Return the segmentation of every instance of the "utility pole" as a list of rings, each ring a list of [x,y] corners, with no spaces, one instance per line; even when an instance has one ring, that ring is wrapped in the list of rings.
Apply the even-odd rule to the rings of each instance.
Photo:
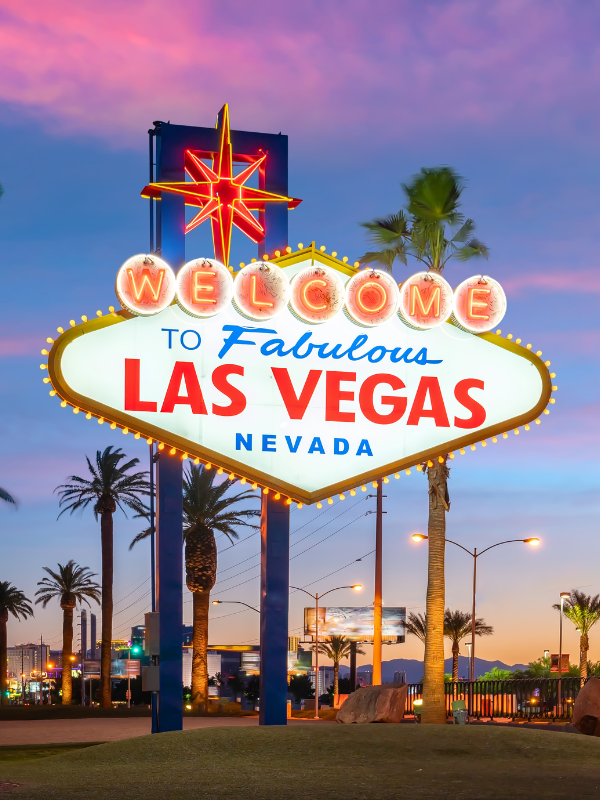
[[[374,610],[374,631],[373,672],[373,677],[372,681],[373,685],[381,685],[382,637],[382,533],[383,501],[382,488],[383,482],[381,478],[377,481],[377,493],[376,498],[377,502],[376,519],[375,587]]]

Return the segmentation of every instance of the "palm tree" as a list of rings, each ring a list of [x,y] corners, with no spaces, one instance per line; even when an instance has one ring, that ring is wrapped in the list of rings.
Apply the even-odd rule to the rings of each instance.
[[[471,625],[472,615],[468,613],[446,609],[444,617],[444,636],[452,641],[452,656],[453,660],[452,673],[452,681],[458,681],[458,668],[459,646],[461,640],[472,634],[472,629]],[[493,635],[493,627],[485,624],[485,621],[481,618],[475,618],[475,636],[486,636]]]
[[[54,598],[58,596],[63,613],[62,681],[62,705],[70,705],[72,701],[72,666],[71,662],[73,637],[73,612],[77,603],[85,602],[90,605],[88,597],[100,603],[100,587],[93,579],[97,574],[90,572],[89,568],[77,565],[73,560],[69,560],[65,566],[58,563],[58,573],[47,567],[43,567],[50,577],[44,577],[37,585],[41,587],[36,593],[36,604],[42,603],[43,608]],[[82,660],[86,654],[82,652]]]
[[[572,590],[570,597],[564,601],[564,615],[580,630],[580,676],[583,683],[588,676],[588,661],[587,657],[589,648],[589,631],[600,618],[600,595],[590,596],[576,590]],[[560,604],[553,604],[555,609],[560,610]]]
[[[425,645],[426,633],[426,614],[409,612],[408,619],[405,624],[406,632],[416,636]]]
[[[118,506],[125,514],[124,505],[138,514],[146,515],[149,511],[139,496],[150,496],[150,485],[144,472],[126,473],[139,464],[137,457],[120,466],[120,462],[127,457],[120,449],[109,446],[102,452],[97,450],[95,467],[86,456],[92,480],[71,475],[72,483],[61,485],[56,489],[60,497],[59,505],[64,507],[59,516],[68,511],[72,514],[88,507],[91,502],[96,521],[100,514],[102,561],[102,609],[100,694],[102,707],[111,707],[111,658],[113,602],[113,516]]]
[[[183,533],[185,545],[186,584],[193,596],[193,645],[191,703],[195,710],[206,705],[208,694],[208,678],[207,659],[210,592],[215,584],[217,568],[217,551],[214,533],[218,531],[226,536],[231,542],[239,537],[234,528],[238,526],[258,527],[245,520],[260,515],[260,511],[248,509],[240,510],[231,508],[236,504],[256,497],[251,490],[228,496],[228,491],[236,481],[227,479],[218,484],[214,483],[215,471],[191,464],[184,475],[183,486]],[[131,545],[147,537],[151,532],[148,528],[136,536]]]
[[[4,582],[0,581],[0,705],[8,703],[7,690],[7,663],[8,659],[7,648],[7,625],[9,612],[17,619],[25,619],[29,616],[33,616],[33,610],[28,599],[23,592],[19,590],[8,581]]]
[[[373,244],[378,245],[380,249],[367,252],[360,259],[360,264],[371,265],[378,265],[391,273],[394,261],[398,258],[403,264],[407,265],[407,245],[410,240],[410,232],[407,218],[402,210],[396,214],[392,214],[384,218],[378,218],[372,221],[360,223],[368,232],[367,237]]]
[[[339,694],[339,669],[341,660],[349,657],[352,649],[352,641],[343,635],[333,635],[327,640],[319,642],[318,647],[318,651],[333,661],[334,675],[334,680],[333,691],[334,695]],[[356,653],[361,655],[365,652],[357,647]],[[315,647],[311,648],[314,652]]]
[[[405,207],[408,218],[401,212],[397,215],[363,224],[369,231],[370,240],[381,245],[381,249],[364,255],[360,263],[389,264],[389,270],[396,257],[407,264],[406,255],[414,257],[421,267],[441,274],[450,258],[465,260],[475,257],[488,257],[488,248],[473,236],[475,226],[472,219],[465,219],[460,209],[464,183],[458,174],[449,167],[424,168],[407,184],[402,185],[407,201]],[[422,723],[446,724],[446,715],[444,693],[444,648],[445,574],[444,570],[445,548],[445,515],[450,507],[447,483],[449,472],[445,456],[434,462],[430,460],[423,466],[429,485],[429,519],[428,523],[429,553],[426,612],[428,621],[425,644],[424,679]]]
[[[0,487],[0,500],[1,500],[7,503],[12,504],[16,506],[16,500],[4,489]]]

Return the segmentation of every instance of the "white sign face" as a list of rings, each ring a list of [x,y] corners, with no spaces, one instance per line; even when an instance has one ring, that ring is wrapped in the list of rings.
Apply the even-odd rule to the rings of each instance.
[[[68,402],[186,452],[308,503],[403,468],[534,420],[547,405],[551,389],[547,368],[534,354],[493,334],[475,335],[447,323],[426,331],[408,327],[397,313],[377,327],[363,327],[344,312],[318,325],[310,325],[287,307],[270,320],[251,320],[231,304],[214,317],[194,318],[174,304],[154,316],[95,320],[84,325],[80,335],[66,339],[50,366],[53,386]],[[285,270],[290,277],[311,265],[308,259]]]

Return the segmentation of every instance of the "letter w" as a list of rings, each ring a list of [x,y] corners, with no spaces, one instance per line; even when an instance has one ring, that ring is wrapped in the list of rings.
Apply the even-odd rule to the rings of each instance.
[[[272,371],[276,381],[282,398],[285,404],[290,419],[301,420],[313,395],[322,372],[321,370],[310,370],[306,379],[305,383],[299,396],[297,396],[293,386],[287,369],[272,367]]]
[[[133,270],[128,267],[127,272],[131,289],[136,301],[141,302],[149,289],[151,302],[158,302],[164,278],[165,270],[163,269],[158,270],[158,274],[152,278],[149,267],[141,269],[141,281],[138,288]]]

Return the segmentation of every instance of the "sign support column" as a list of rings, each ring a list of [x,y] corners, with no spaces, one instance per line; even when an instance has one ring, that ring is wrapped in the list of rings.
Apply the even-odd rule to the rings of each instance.
[[[289,506],[282,500],[276,501],[273,494],[262,495],[261,521],[261,552],[260,653],[261,657],[260,680],[259,725],[287,725],[287,648],[289,596]]]
[[[170,456],[164,451],[157,461],[157,496],[158,518],[157,532],[158,568],[157,580],[158,588],[157,606],[159,611],[160,645],[160,685],[158,708],[158,732],[181,730],[183,717],[182,676],[183,633],[182,616],[182,582],[183,560],[182,531],[182,462],[178,456]]]
[[[382,504],[383,498],[382,491],[383,481],[381,477],[377,482],[376,511],[375,586],[374,608],[373,673],[372,685],[381,685],[382,679],[381,672],[382,650],[382,521],[383,511]]]

